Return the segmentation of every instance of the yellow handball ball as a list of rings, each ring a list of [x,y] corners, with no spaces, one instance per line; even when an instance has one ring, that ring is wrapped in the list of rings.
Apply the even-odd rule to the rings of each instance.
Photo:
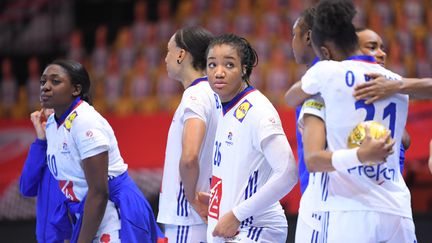
[[[374,121],[364,121],[357,125],[351,132],[348,137],[348,147],[351,148],[355,148],[360,146],[364,139],[366,135],[366,132],[365,127],[368,126],[369,128],[370,136],[375,139],[378,139],[383,137],[390,133],[389,128],[388,130],[385,126],[378,122]],[[385,142],[389,143],[391,140],[390,138]]]

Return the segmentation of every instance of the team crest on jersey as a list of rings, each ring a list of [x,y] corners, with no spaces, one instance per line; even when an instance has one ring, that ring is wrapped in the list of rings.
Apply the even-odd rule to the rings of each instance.
[[[249,110],[253,105],[247,100],[244,100],[238,107],[235,112],[234,115],[241,123],[246,116]]]
[[[229,146],[233,145],[232,138],[233,138],[233,134],[230,130],[230,132],[228,132],[228,136],[226,137],[229,139],[224,142]]]
[[[77,117],[77,113],[75,110],[73,113],[69,115],[67,119],[65,120],[64,125],[67,130],[70,131],[70,128],[71,130],[73,120]]]
[[[66,154],[70,153],[70,151],[66,142],[63,142],[61,153]]]

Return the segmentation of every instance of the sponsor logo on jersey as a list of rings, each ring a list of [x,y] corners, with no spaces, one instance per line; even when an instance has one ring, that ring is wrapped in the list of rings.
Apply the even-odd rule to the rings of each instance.
[[[324,103],[313,100],[309,100],[305,102],[304,105],[307,108],[313,108],[317,110],[322,110],[323,106],[324,108]]]
[[[208,216],[218,220],[219,217],[219,210],[222,193],[222,180],[216,176],[212,176],[211,181],[210,199],[209,206]]]
[[[234,115],[241,123],[243,120],[246,116],[249,110],[253,105],[247,100],[244,100],[237,108],[234,114]]]
[[[397,177],[396,170],[391,168],[388,168],[386,164],[380,164],[376,165],[362,165],[351,168],[346,171],[351,175],[352,175],[369,178],[371,180],[373,180],[379,185],[383,184],[386,181],[396,181]]]
[[[67,130],[70,131],[70,128],[71,130],[73,120],[77,117],[77,113],[75,110],[73,113],[69,115],[67,119],[65,120],[64,125]]]
[[[60,188],[62,192],[63,192],[66,197],[67,198],[72,201],[77,202],[79,201],[76,196],[73,190],[73,182],[71,181],[64,180],[60,180],[59,183]]]

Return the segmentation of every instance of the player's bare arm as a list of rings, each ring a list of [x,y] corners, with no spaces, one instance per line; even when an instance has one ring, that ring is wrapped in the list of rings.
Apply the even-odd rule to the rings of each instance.
[[[186,120],[183,131],[182,142],[182,152],[179,165],[180,176],[184,186],[185,194],[187,199],[196,211],[206,223],[207,219],[208,204],[202,203],[198,198],[198,192],[196,191],[196,187],[199,176],[199,169],[200,169],[198,160],[206,129],[205,123],[201,119],[195,118],[190,119]]]
[[[108,200],[108,182],[107,178],[108,172],[108,151],[96,155],[83,160],[83,168],[88,186],[88,192],[84,207],[83,219],[80,234],[78,240],[79,243],[84,243],[91,242],[96,235],[98,229],[103,218]]]
[[[327,172],[336,170],[336,167],[334,157],[335,152],[340,153],[340,151],[331,152],[325,150],[326,140],[326,135],[324,121],[313,115],[305,114],[304,119],[303,137],[305,160],[308,171],[313,172]],[[376,139],[372,138],[368,127],[366,125],[365,130],[365,137],[361,144],[358,148],[351,149],[346,151],[355,153],[355,160],[357,160],[361,163],[380,163],[385,162],[388,156],[393,153],[393,146],[396,141],[390,140],[390,133],[386,134],[384,137]]]
[[[290,107],[295,107],[301,104],[306,99],[312,96],[308,94],[303,91],[301,87],[301,81],[299,81],[294,84],[291,87],[285,94],[285,98],[286,104]]]
[[[411,98],[420,99],[427,99],[432,97],[432,78],[425,78],[421,79],[415,78],[403,78],[399,81],[390,80],[379,74],[373,73],[371,74],[366,74],[374,79],[373,80],[366,82],[355,87],[354,96],[357,99],[366,99],[365,103],[369,104],[381,99],[385,98],[393,94],[397,93],[408,94]]]

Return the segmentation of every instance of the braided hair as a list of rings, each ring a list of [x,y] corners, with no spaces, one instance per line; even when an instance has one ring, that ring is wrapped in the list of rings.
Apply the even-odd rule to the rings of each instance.
[[[254,67],[258,65],[258,56],[256,52],[250,44],[245,38],[238,36],[234,34],[222,34],[222,35],[215,37],[211,42],[208,47],[206,53],[206,57],[210,49],[215,46],[224,44],[229,45],[235,49],[237,53],[240,58],[241,66],[244,68],[242,76],[242,80],[249,85],[250,76]]]

